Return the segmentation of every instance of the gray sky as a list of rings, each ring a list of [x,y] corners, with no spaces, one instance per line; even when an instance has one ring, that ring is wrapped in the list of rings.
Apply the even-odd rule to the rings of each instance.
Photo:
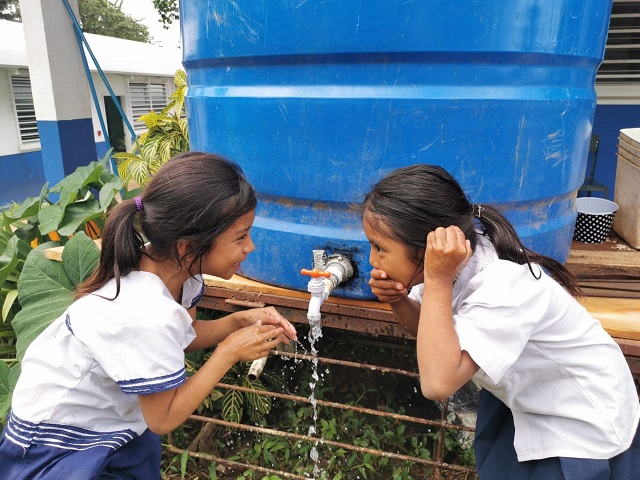
[[[139,21],[143,24],[148,27],[150,34],[154,39],[154,43],[163,46],[177,46],[180,42],[180,35],[179,22],[174,22],[170,27],[168,31],[164,29],[160,21],[160,17],[153,6],[152,0],[123,0],[122,5],[122,11]]]

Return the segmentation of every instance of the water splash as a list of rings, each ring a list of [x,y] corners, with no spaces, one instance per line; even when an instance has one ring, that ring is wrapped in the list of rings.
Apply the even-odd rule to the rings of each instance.
[[[311,353],[313,357],[312,364],[312,380],[309,384],[311,392],[309,398],[311,404],[313,409],[313,424],[309,427],[308,436],[314,436],[317,431],[317,420],[318,416],[317,405],[317,401],[315,397],[315,387],[319,379],[318,372],[318,367],[317,350],[315,346],[316,342],[322,337],[321,321],[319,320],[309,320],[310,328],[308,338],[309,338]],[[311,480],[318,479],[320,474],[319,461],[319,455],[317,447],[320,439],[317,439],[310,451],[310,457],[314,464]]]

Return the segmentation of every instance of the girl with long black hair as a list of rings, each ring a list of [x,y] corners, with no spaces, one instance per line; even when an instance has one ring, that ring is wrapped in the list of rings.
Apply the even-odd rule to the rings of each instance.
[[[14,393],[8,422],[0,440],[0,476],[3,480],[118,479],[160,479],[161,435],[171,431],[188,419],[234,363],[264,357],[278,344],[296,338],[295,328],[271,307],[236,312],[215,321],[194,320],[193,310],[204,291],[203,274],[229,279],[254,249],[250,234],[257,202],[255,192],[236,164],[217,156],[196,151],[177,155],[157,171],[140,196],[122,202],[110,212],[103,232],[100,262],[93,276],[77,288],[75,302],[28,347]],[[216,346],[214,352],[194,375],[186,377],[183,352]]]
[[[620,348],[594,318],[574,298],[581,293],[575,277],[558,261],[526,249],[506,217],[490,205],[471,204],[458,182],[441,167],[423,164],[400,168],[379,181],[366,196],[361,208],[364,231],[371,245],[371,289],[379,300],[390,304],[400,324],[417,337],[417,356],[422,394],[433,400],[445,400],[471,379],[482,387],[476,428],[475,449],[478,470],[481,480],[561,480],[628,480],[640,478],[640,407],[632,376]]]

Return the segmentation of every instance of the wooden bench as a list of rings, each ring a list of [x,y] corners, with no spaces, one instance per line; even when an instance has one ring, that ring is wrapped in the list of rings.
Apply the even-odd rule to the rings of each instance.
[[[291,321],[306,323],[306,313],[310,293],[286,289],[258,282],[236,275],[232,279],[228,280],[205,276],[205,294],[199,305],[205,308],[231,312],[243,308],[270,305],[277,307],[279,311]],[[600,321],[605,329],[618,343],[627,357],[633,372],[640,374],[640,298],[619,298],[586,296],[579,299],[580,303],[586,308],[593,317]],[[375,301],[366,301],[331,297],[322,305],[323,325],[327,327],[393,337],[409,337],[397,323],[389,306]]]
[[[582,285],[596,280],[611,287],[605,290],[594,288],[579,300],[592,316],[600,321],[607,332],[617,341],[627,358],[633,372],[640,375],[640,295],[635,298],[635,291],[640,285],[640,252],[621,248],[614,242],[595,246],[574,243],[566,266],[579,277]],[[235,275],[231,280],[224,280],[209,276],[205,276],[205,292],[200,307],[229,312],[244,308],[269,305],[277,307],[281,314],[293,322],[307,323],[306,314],[310,294],[266,284]],[[389,306],[378,302],[331,297],[322,305],[323,326],[384,336],[409,338],[407,334],[397,323]],[[63,246],[46,250],[47,259],[61,260]],[[632,286],[631,293],[617,290],[621,285]],[[607,293],[598,295],[598,291]]]

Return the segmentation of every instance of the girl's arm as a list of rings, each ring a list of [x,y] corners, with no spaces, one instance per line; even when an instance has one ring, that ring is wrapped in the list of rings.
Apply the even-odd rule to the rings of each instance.
[[[395,317],[401,327],[402,327],[410,334],[415,337],[418,335],[418,330],[421,307],[419,303],[406,296],[390,304]]]
[[[457,227],[451,226],[445,229],[441,227],[428,234],[426,247],[424,290],[417,336],[417,352],[421,389],[424,396],[433,400],[445,400],[470,380],[479,368],[466,351],[461,351],[457,335],[453,323],[452,293],[454,280],[468,261],[472,253],[469,241],[465,238],[464,233]]]
[[[288,344],[290,338],[295,340],[297,333],[292,324],[278,313],[274,307],[267,307],[240,311],[232,313],[220,319],[214,320],[195,320],[193,326],[196,332],[197,336],[185,351],[193,351],[208,348],[216,345],[226,338],[232,333],[241,328],[252,325],[260,320],[263,325],[270,325],[282,327],[284,332],[284,336],[281,340]]]
[[[158,434],[166,434],[180,425],[192,414],[231,367],[239,361],[251,361],[268,355],[271,349],[280,344],[283,336],[283,329],[270,325],[262,325],[260,321],[252,325],[234,332],[221,342],[207,361],[195,374],[187,378],[186,382],[179,387],[171,390],[147,395],[138,395],[138,401],[146,423],[151,431]]]

